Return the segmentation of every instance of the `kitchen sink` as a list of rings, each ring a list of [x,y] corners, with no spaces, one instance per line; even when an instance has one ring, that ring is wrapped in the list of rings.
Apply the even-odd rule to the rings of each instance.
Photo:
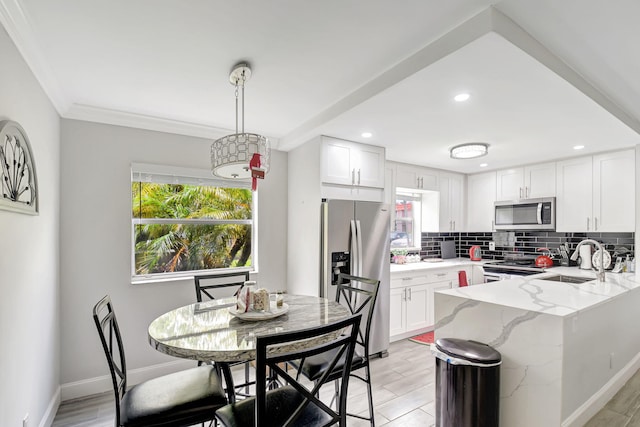
[[[562,275],[555,275],[553,276],[545,277],[539,279],[542,280],[553,281],[560,282],[578,284],[596,280],[595,278],[582,277]]]

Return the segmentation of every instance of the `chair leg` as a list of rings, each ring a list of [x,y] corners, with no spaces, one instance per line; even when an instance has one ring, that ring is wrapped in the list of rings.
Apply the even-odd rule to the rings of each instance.
[[[248,363],[249,362],[245,363],[245,385],[246,383],[245,390],[245,394],[248,395],[249,395],[250,390],[249,389],[250,368],[250,364]]]
[[[368,390],[369,412],[370,418],[370,422],[372,427],[375,427],[374,415],[373,400],[372,391],[371,378],[369,364],[367,363],[365,367],[366,375],[366,381]]]

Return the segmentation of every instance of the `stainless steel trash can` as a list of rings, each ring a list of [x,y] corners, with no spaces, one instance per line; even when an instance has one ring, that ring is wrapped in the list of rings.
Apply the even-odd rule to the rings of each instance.
[[[431,349],[436,358],[436,427],[499,427],[500,374],[501,354],[490,346],[475,341],[452,338],[438,339]]]

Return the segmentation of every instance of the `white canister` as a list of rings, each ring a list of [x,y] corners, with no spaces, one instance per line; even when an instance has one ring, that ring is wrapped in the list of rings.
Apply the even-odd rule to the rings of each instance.
[[[580,251],[579,252],[581,261],[580,266],[581,269],[591,269],[592,267],[592,246],[587,244],[580,247]]]

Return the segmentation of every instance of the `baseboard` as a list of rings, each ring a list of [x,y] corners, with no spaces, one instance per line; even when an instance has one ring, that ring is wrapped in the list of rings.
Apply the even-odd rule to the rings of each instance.
[[[105,375],[84,380],[62,384],[60,388],[60,400],[65,401],[102,393],[114,390],[113,389],[110,375]],[[128,385],[134,385],[152,378],[190,368],[196,366],[197,362],[190,360],[179,360],[141,368],[127,370]]]
[[[562,422],[561,427],[582,427],[605,406],[613,397],[640,368],[640,352],[626,365],[617,373],[600,389],[586,401],[574,412]]]
[[[415,330],[408,332],[403,333],[396,335],[390,337],[390,342],[393,342],[401,340],[406,339],[419,335],[435,330],[433,326],[430,327],[428,327]]]
[[[58,387],[51,400],[38,426],[41,427],[49,427],[52,425],[60,405],[61,387]]]

